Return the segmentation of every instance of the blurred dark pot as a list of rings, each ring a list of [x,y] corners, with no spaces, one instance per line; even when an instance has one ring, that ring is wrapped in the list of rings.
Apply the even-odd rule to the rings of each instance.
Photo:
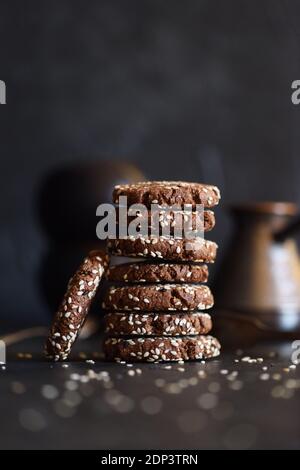
[[[95,230],[97,222],[96,209],[99,204],[112,201],[112,191],[115,184],[132,183],[145,179],[144,175],[134,164],[127,162],[118,162],[102,161],[89,163],[78,163],[59,168],[46,177],[41,186],[38,203],[38,210],[41,226],[48,237],[57,242],[75,242],[96,240]]]

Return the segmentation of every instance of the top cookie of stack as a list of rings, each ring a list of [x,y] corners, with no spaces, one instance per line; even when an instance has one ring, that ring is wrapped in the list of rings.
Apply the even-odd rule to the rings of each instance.
[[[105,342],[105,351],[108,359],[153,362],[175,360],[201,359],[218,355],[220,346],[217,340],[210,336],[204,336],[210,331],[212,324],[210,316],[200,310],[209,309],[213,304],[213,297],[208,287],[197,285],[207,281],[208,275],[207,265],[197,263],[211,263],[215,261],[217,250],[216,244],[198,236],[192,239],[174,237],[175,214],[170,212],[166,221],[162,212],[159,218],[160,224],[171,223],[170,236],[140,236],[108,240],[108,247],[113,255],[144,258],[144,261],[123,264],[111,267],[107,275],[108,280],[124,285],[111,286],[106,295],[102,306],[109,312],[105,315],[106,331],[109,336]],[[182,206],[187,205],[194,209],[198,203],[209,209],[218,204],[221,195],[217,187],[198,183],[155,181],[114,187],[113,202],[119,204],[121,196],[127,196],[127,205],[142,204],[149,210],[152,203],[162,207],[178,205],[182,207],[181,214],[184,220],[191,219],[193,230],[198,216],[198,212],[187,210]],[[200,221],[204,232],[211,230],[216,222],[212,210],[205,210]],[[146,219],[149,226],[152,220],[149,212]]]
[[[202,204],[205,208],[210,208],[218,204],[220,199],[220,190],[215,186],[198,183],[194,183],[169,181],[149,181],[133,184],[119,185],[114,188],[113,195],[113,203],[119,203],[120,196],[126,196],[127,198],[128,205],[139,203],[144,205],[150,208],[152,204],[166,205],[170,206],[175,204],[186,205],[190,204],[194,206],[197,204]]]

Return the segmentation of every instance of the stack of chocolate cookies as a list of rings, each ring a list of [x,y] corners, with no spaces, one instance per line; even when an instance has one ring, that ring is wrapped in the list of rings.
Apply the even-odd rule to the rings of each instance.
[[[177,237],[175,230],[177,213],[170,212],[166,215],[163,209],[159,215],[159,221],[161,229],[166,223],[170,224],[169,236],[163,236],[163,231],[157,236],[143,236],[119,238],[107,241],[109,250],[113,255],[139,258],[144,260],[112,266],[107,272],[107,279],[113,283],[105,295],[103,307],[107,312],[105,316],[106,337],[104,347],[107,360],[130,361],[154,362],[204,359],[217,356],[221,350],[218,340],[208,334],[212,327],[212,320],[206,310],[213,306],[213,296],[209,288],[205,284],[208,279],[208,267],[206,263],[214,263],[218,245],[199,236],[192,238]],[[152,218],[150,214],[151,204],[161,207],[179,205],[183,208],[181,214],[185,221],[189,218],[192,228],[197,224],[201,223],[205,234],[215,226],[214,213],[209,209],[218,204],[220,197],[218,187],[196,183],[174,182],[146,182],[136,184],[116,187],[113,194],[114,203],[118,204],[120,196],[126,196],[128,204],[142,204],[148,208],[147,223],[151,225]],[[202,213],[184,210],[188,205],[193,208],[202,203],[205,209]]]

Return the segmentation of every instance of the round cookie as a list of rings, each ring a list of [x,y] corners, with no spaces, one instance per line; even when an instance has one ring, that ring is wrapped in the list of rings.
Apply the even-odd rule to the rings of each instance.
[[[174,336],[207,334],[212,329],[212,321],[210,315],[198,312],[194,313],[184,313],[180,312],[175,314],[161,313],[141,314],[134,313],[126,314],[118,312],[114,313],[109,313],[104,317],[106,333],[112,336],[134,336],[138,335],[151,336]]]
[[[181,283],[179,282],[190,283],[196,283],[207,282],[208,276],[208,268],[206,264],[199,265],[195,264],[184,264],[176,263],[172,264],[168,263],[159,263],[138,262],[134,263],[126,263],[110,267],[107,272],[106,276],[109,281],[130,283],[138,283],[145,282],[149,283],[164,282]]]
[[[201,204],[205,207],[209,208],[218,204],[220,199],[220,190],[215,186],[198,183],[193,183],[177,181],[149,181],[132,184],[122,185],[115,186],[113,193],[113,199],[114,203],[119,203],[119,196],[127,196],[127,205],[137,204],[143,204],[147,207],[151,207],[151,204],[168,205],[173,205],[177,204],[182,205],[187,204],[192,205]]]
[[[103,304],[103,308],[108,310],[125,311],[133,310],[147,312],[156,311],[188,311],[208,309],[213,306],[214,299],[209,287],[204,285],[190,284],[151,284],[149,285],[134,285],[122,287],[111,287],[106,293]]]
[[[156,230],[156,235],[183,236],[185,230],[192,235],[191,230],[196,231],[201,235],[200,231],[207,232],[212,230],[215,225],[215,219],[214,212],[208,210],[199,212],[197,211],[168,211],[160,210],[156,212],[148,212],[146,217],[140,212],[135,215],[128,215],[124,222],[126,225],[126,229],[129,224],[138,218],[141,224],[141,229],[147,231],[142,235],[148,235],[152,230],[152,235],[155,234],[154,230]],[[119,222],[123,223],[118,207],[117,210],[117,221],[118,223],[117,228],[119,231],[120,227]],[[165,231],[169,229],[169,233]],[[179,230],[181,233],[177,234]]]
[[[101,279],[108,265],[109,260],[108,255],[99,250],[90,252],[69,282],[66,293],[55,315],[45,346],[45,353],[47,357],[56,361],[67,359],[72,346],[75,341],[84,322],[93,298],[96,292]]]
[[[212,263],[215,261],[218,245],[214,242],[200,238],[192,239],[179,239],[164,237],[153,238],[137,237],[138,238],[128,237],[121,239],[113,239],[108,241],[108,248],[110,252],[118,256],[155,258],[182,262],[180,261],[203,262]]]
[[[211,336],[204,336],[201,335],[189,337],[187,336],[179,338],[168,338],[164,337],[146,338],[141,337],[128,339],[116,338],[109,338],[105,340],[104,345],[105,356],[109,360],[117,361],[140,362],[153,362],[206,359],[218,356],[220,352],[220,344],[217,339]]]

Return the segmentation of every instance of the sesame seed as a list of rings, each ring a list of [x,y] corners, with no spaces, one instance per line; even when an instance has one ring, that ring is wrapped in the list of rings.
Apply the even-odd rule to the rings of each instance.
[[[264,381],[268,380],[270,377],[271,376],[267,373],[264,373],[260,375],[260,379]]]

